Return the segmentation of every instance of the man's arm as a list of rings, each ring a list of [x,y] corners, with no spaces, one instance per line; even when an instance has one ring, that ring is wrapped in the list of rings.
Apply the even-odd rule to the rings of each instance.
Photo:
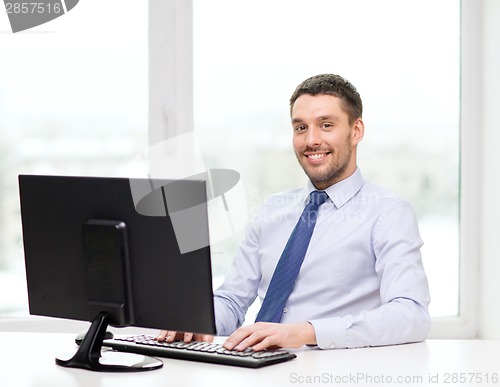
[[[322,348],[345,348],[397,344],[424,340],[429,332],[431,321],[428,311],[430,299],[427,279],[423,266],[420,250],[422,243],[413,206],[406,202],[400,202],[383,212],[378,218],[372,230],[372,246],[375,256],[375,270],[379,279],[381,307],[355,315],[344,316],[327,321],[311,321],[315,328],[318,345]]]
[[[321,349],[349,348],[387,345],[423,341],[427,336],[430,326],[430,319],[426,311],[413,310],[410,300],[397,300],[370,312],[363,313],[358,316],[347,316],[340,318],[323,319],[310,322],[294,324],[260,323],[242,327],[229,336],[224,345],[228,349],[244,350],[248,347],[258,350],[275,347],[297,348],[306,345],[318,345]],[[325,336],[317,338],[316,329]]]
[[[372,311],[364,312],[356,316],[347,316],[336,318],[311,321],[315,329],[317,344],[321,349],[348,348],[389,345],[423,341],[427,337],[430,327],[430,318],[426,308],[419,305],[412,300],[402,299],[397,299]]]

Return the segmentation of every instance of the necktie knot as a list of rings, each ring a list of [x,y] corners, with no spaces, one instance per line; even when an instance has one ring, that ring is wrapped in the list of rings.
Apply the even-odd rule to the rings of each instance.
[[[310,193],[310,198],[309,202],[314,204],[314,205],[318,206],[324,203],[328,197],[328,194],[324,191],[314,191]]]

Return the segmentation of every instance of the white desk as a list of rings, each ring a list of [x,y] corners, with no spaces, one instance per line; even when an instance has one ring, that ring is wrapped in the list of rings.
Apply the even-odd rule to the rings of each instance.
[[[6,387],[147,387],[246,386],[258,387],[277,386],[317,386],[322,385],[365,386],[500,386],[500,341],[458,340],[431,340],[421,343],[387,347],[338,350],[301,349],[296,351],[298,357],[292,361],[259,369],[249,369],[168,359],[163,359],[165,365],[159,370],[135,373],[100,373],[57,366],[53,358],[62,352],[74,351],[74,334],[7,332],[0,332],[0,384]],[[467,378],[460,384],[461,376]]]

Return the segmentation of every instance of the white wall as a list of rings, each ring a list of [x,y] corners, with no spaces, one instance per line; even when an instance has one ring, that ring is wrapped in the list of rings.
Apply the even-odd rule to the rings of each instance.
[[[500,149],[500,73],[500,4],[499,0],[483,0],[482,59],[482,107],[481,115],[482,127],[476,130],[482,134],[481,143],[482,152],[480,163],[482,176],[480,190],[481,207],[480,222],[480,246],[479,281],[480,285],[479,300],[479,337],[500,339]]]

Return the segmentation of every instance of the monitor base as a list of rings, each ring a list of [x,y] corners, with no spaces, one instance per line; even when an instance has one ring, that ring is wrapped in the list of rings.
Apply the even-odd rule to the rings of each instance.
[[[110,350],[102,347],[104,338],[108,325],[108,317],[107,313],[101,312],[93,322],[86,335],[74,356],[69,359],[56,358],[56,364],[65,367],[78,368],[101,372],[132,372],[153,370],[163,367],[162,361],[153,357]]]

